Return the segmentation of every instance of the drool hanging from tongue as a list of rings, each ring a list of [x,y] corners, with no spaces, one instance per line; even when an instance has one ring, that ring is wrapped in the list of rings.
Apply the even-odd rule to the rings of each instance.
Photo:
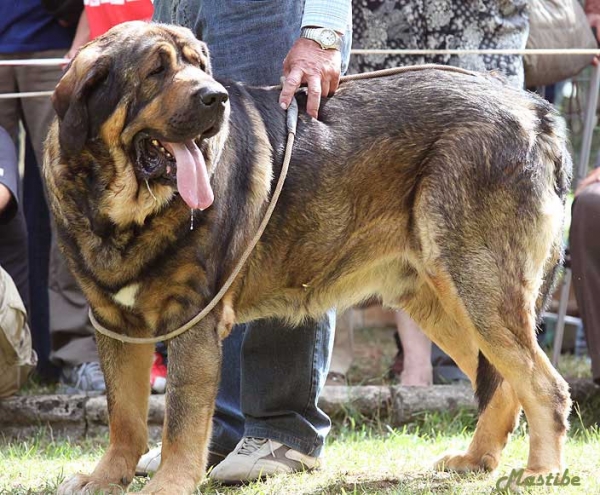
[[[209,207],[214,201],[214,194],[210,185],[206,164],[201,152],[195,142],[191,140],[183,143],[164,143],[170,148],[172,153],[175,157],[177,165],[177,187],[180,194],[183,199],[190,208],[203,210]]]

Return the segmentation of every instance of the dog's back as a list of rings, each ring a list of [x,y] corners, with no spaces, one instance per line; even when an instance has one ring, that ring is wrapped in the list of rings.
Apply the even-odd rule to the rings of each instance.
[[[449,257],[478,250],[477,243],[499,236],[498,250],[516,226],[512,219],[530,219],[533,223],[519,232],[518,242],[537,238],[538,232],[552,231],[551,253],[547,253],[547,281],[561,257],[562,209],[570,178],[570,158],[566,149],[564,124],[550,105],[536,95],[513,89],[494,76],[460,74],[430,69],[381,78],[344,83],[335,97],[325,101],[318,121],[301,114],[291,167],[280,204],[266,234],[262,262],[275,267],[276,280],[251,282],[247,285],[261,290],[250,290],[251,318],[259,314],[255,311],[278,312],[277,305],[287,298],[289,317],[301,319],[306,312],[317,312],[330,305],[339,305],[329,295],[344,292],[352,305],[377,290],[389,305],[413,290],[408,280],[446,249]],[[275,95],[249,89],[258,109],[271,107],[262,103]],[[543,228],[538,224],[550,208],[553,212],[551,227]],[[270,292],[274,298],[259,310],[257,298]],[[277,235],[285,222],[285,236]],[[549,282],[541,292],[548,293]],[[275,168],[281,157],[275,157]]]

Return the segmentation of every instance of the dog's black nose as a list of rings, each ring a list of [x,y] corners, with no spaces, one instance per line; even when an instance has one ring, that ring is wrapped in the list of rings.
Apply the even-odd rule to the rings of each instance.
[[[218,88],[210,86],[204,86],[198,90],[196,94],[202,103],[204,105],[208,107],[225,104],[228,100],[228,93],[223,89]]]

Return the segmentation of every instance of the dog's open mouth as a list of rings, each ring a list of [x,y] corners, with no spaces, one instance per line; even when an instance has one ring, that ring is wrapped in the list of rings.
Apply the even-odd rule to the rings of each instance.
[[[206,164],[203,156],[196,143],[192,139],[179,143],[172,142],[154,137],[148,133],[140,132],[134,140],[135,159],[138,173],[145,180],[157,180],[171,183],[176,180],[178,191],[182,198],[190,208],[204,210],[212,204],[214,196],[209,180]]]

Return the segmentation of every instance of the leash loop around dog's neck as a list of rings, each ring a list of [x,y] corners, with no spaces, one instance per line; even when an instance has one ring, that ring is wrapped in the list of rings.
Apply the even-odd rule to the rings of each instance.
[[[124,343],[139,344],[153,344],[169,340],[182,334],[198,323],[219,303],[231,286],[257,244],[266,228],[276,206],[286,178],[291,158],[296,132],[296,127],[298,116],[298,106],[296,101],[293,97],[287,112],[286,120],[288,136],[280,175],[271,199],[261,223],[254,237],[246,249],[235,268],[217,294],[203,310],[192,319],[177,329],[164,335],[153,337],[132,337],[118,333],[106,328],[98,322],[90,307],[89,314],[90,320],[96,331],[103,335]]]

